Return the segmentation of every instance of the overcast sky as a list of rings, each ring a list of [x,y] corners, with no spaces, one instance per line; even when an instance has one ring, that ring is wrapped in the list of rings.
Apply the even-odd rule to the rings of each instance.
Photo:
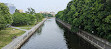
[[[13,5],[18,9],[24,9],[22,10],[26,11],[28,7],[31,7],[35,9],[37,13],[38,12],[43,11],[48,11],[49,12],[53,11],[57,13],[57,12],[62,10],[65,9],[69,1],[72,1],[70,0],[0,0],[0,2],[7,3],[15,4]]]

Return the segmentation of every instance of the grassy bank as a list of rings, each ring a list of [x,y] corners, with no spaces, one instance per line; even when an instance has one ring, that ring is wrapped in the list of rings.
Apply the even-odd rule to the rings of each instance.
[[[24,25],[22,26],[15,26],[18,27],[32,27],[36,25]]]
[[[18,36],[16,37],[20,36],[26,32],[24,31],[13,28],[9,27],[11,28],[7,28],[5,29],[0,31],[0,49],[10,43],[13,39],[11,39],[15,36]],[[14,26],[22,29],[24,29],[29,30],[36,25],[23,25],[21,26]],[[40,23],[42,21],[41,19]],[[37,25],[39,23],[38,21]]]
[[[0,31],[0,49],[10,43],[13,39],[12,39],[15,35],[17,37],[25,33],[25,31],[18,30],[13,28],[7,28],[5,29]]]
[[[31,28],[35,26],[36,25],[25,25],[21,26],[15,26],[18,27],[22,29],[30,30]]]

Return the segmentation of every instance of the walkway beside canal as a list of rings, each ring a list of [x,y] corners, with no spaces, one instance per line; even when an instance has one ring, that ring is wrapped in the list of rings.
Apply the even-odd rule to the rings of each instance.
[[[111,43],[105,40],[91,34],[82,30],[81,30],[75,34],[79,35],[78,36],[82,37],[82,38],[90,43],[99,49],[111,49]],[[55,20],[60,23],[64,26],[70,30],[71,29],[71,25],[62,21],[58,19]]]
[[[31,35],[44,23],[47,19],[46,17],[42,22],[40,22],[31,29],[30,30],[25,32],[22,36],[18,37],[15,39],[10,43],[1,49],[16,49],[20,48],[20,47],[24,42],[28,40],[28,37],[29,39]],[[17,29],[18,29],[18,28],[17,27]]]
[[[25,29],[21,29],[21,27],[17,27],[11,26],[13,28],[24,31],[29,31]]]

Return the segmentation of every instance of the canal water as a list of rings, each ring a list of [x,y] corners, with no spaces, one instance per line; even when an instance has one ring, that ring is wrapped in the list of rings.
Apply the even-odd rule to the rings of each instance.
[[[30,39],[19,49],[96,49],[96,48],[84,40],[80,37],[75,34],[72,33],[65,28],[61,26],[63,25],[61,25],[56,23],[55,18],[50,18],[52,19],[47,19],[44,23],[31,37],[32,38],[28,38]]]

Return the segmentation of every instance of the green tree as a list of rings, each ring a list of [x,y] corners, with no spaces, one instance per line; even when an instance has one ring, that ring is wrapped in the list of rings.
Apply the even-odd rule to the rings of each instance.
[[[30,14],[34,15],[35,14],[35,10],[32,8],[26,8],[29,10],[25,12],[28,14]]]
[[[111,0],[73,0],[69,2],[67,6],[67,8],[62,11],[61,11],[56,14],[56,18],[63,20],[63,21],[68,23],[72,25],[72,30],[74,30],[78,31],[78,29],[82,29],[86,31],[88,31],[88,32],[103,38],[107,39],[111,38],[111,32],[110,34],[111,30],[111,24],[110,26],[111,22],[111,2],[110,4]]]
[[[10,25],[13,21],[12,22],[12,17],[10,13],[9,14],[9,9],[4,3],[0,3],[0,30],[6,28],[4,27],[8,27],[8,25]]]
[[[43,15],[39,13],[37,13],[34,15],[36,18],[37,22],[41,21],[43,19]]]
[[[12,25],[16,26],[21,25],[26,25],[35,24],[36,19],[35,16],[31,15],[32,14],[22,13],[17,13],[17,12],[13,14],[13,21]]]
[[[51,14],[47,13],[43,13],[41,14],[45,17],[55,17]]]
[[[15,12],[20,13],[19,10],[16,9]]]

